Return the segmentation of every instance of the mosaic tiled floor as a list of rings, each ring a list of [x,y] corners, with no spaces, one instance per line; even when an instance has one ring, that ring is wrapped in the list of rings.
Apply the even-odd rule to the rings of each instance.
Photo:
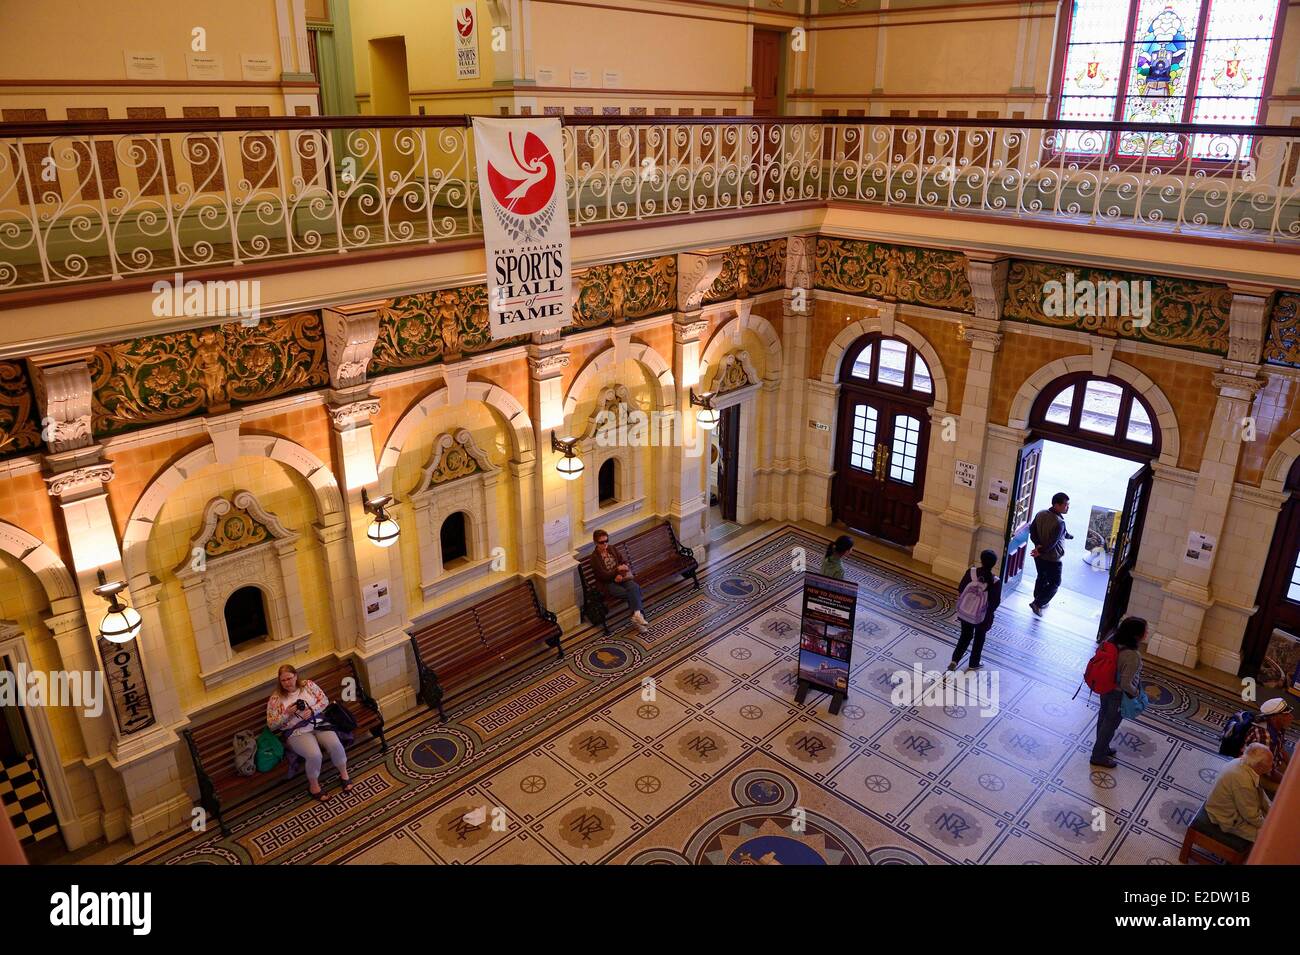
[[[941,670],[955,641],[954,594],[893,568],[856,556],[849,565],[861,591],[849,699],[837,716],[827,713],[828,698],[813,692],[803,706],[793,702],[798,641],[799,577],[791,568],[792,547],[816,556],[826,544],[799,528],[785,526],[709,565],[698,592],[684,584],[649,607],[651,630],[575,633],[566,660],[546,662],[450,712],[446,725],[421,712],[390,728],[387,756],[369,746],[353,760],[354,794],[317,805],[298,786],[232,816],[233,837],[185,832],[132,852],[120,861],[167,863],[675,863],[727,864],[1002,863],[1175,863],[1183,832],[1218,772],[1217,727],[1234,703],[1212,689],[1146,667],[1151,709],[1117,736],[1120,769],[1097,772],[1088,763],[1095,710],[1073,692],[1092,640],[1058,631],[1045,620],[1031,634],[998,625],[986,645],[985,666],[999,676],[1000,706],[995,716],[967,706],[893,706],[889,678],[918,664]]]

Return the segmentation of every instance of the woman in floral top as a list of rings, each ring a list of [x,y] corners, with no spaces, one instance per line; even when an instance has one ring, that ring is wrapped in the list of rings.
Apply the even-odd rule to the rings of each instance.
[[[285,745],[304,760],[310,794],[322,803],[330,799],[320,788],[319,779],[324,751],[338,770],[344,794],[351,792],[352,787],[347,771],[345,748],[336,732],[331,729],[318,729],[312,721],[312,716],[319,717],[328,706],[329,700],[316,684],[309,680],[300,680],[294,667],[287,664],[279,668],[277,690],[269,697],[267,707],[267,725],[273,731],[286,734]]]

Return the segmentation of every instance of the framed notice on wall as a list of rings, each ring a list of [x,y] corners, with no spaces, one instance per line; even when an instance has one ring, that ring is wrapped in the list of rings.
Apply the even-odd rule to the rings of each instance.
[[[804,579],[803,602],[796,702],[802,703],[809,688],[815,688],[832,694],[833,699],[828,711],[836,714],[847,696],[857,600],[857,584],[808,572]]]

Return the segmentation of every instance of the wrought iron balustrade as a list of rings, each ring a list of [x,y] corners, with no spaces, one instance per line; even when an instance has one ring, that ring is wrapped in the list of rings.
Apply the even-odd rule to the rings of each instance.
[[[1300,244],[1300,130],[1283,127],[1228,127],[1061,123],[994,120],[667,118],[563,116],[568,210],[574,227],[831,201],[950,214],[972,214],[1261,242],[1289,248]],[[470,238],[480,234],[473,137],[466,118],[402,116],[63,122],[0,125],[0,292]]]

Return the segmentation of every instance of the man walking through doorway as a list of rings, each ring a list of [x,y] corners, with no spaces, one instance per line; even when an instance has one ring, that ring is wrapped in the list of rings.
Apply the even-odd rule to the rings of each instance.
[[[1040,511],[1030,524],[1030,537],[1035,546],[1030,553],[1035,562],[1037,574],[1034,590],[1034,599],[1030,605],[1030,610],[1039,617],[1055,595],[1061,583],[1065,540],[1072,540],[1073,536],[1067,532],[1064,516],[1069,511],[1069,496],[1059,491],[1052,498],[1051,507]]]

